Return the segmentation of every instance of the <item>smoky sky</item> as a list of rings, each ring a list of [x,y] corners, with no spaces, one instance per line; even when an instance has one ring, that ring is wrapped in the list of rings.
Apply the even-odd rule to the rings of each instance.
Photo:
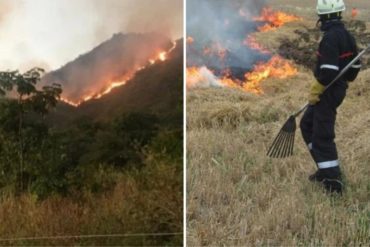
[[[35,66],[40,66],[50,70],[55,70],[84,53],[92,49],[118,32],[127,33],[131,32],[142,33],[155,31],[174,39],[182,37],[183,21],[183,0],[0,0],[0,70],[16,69],[25,70]]]

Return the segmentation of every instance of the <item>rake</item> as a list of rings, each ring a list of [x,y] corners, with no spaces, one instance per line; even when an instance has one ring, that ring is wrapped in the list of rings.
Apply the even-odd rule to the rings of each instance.
[[[309,103],[307,103],[298,111],[290,116],[283,126],[274,140],[267,153],[267,156],[274,158],[285,158],[293,155],[294,142],[296,129],[297,129],[296,120],[297,117],[309,107]],[[370,45],[361,52],[344,68],[342,70],[336,77],[333,81],[326,86],[325,91],[330,87],[341,77],[347,72],[349,68],[357,62],[366,52],[370,50]]]

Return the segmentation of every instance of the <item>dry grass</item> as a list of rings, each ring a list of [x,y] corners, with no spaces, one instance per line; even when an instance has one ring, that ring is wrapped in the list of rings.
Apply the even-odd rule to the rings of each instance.
[[[347,186],[345,194],[340,198],[327,196],[320,186],[309,183],[307,176],[316,170],[316,166],[311,159],[298,129],[296,139],[295,156],[284,160],[274,160],[266,157],[266,150],[288,116],[306,102],[306,96],[310,83],[313,79],[312,72],[300,67],[296,77],[285,80],[272,79],[264,82],[265,95],[257,96],[232,89],[197,89],[188,91],[187,106],[187,176],[188,210],[187,214],[189,246],[208,245],[212,246],[229,245],[258,246],[360,246],[368,246],[370,242],[370,151],[370,70],[363,71],[355,82],[351,85],[344,103],[339,109],[336,128],[338,148],[343,171],[346,177]],[[291,26],[281,30],[286,35],[293,35],[288,31],[295,29]],[[272,38],[265,41],[273,47],[276,39]]]
[[[275,9],[277,9],[299,15],[307,19],[311,19],[316,21],[316,1],[308,1],[286,0],[266,0],[267,4]],[[351,9],[356,8],[360,11],[357,18],[358,19],[366,21],[370,21],[370,15],[369,4],[368,0],[360,0],[352,1],[349,0],[345,1],[347,10],[343,16],[348,19],[351,18]]]
[[[368,151],[370,147],[370,108],[368,98],[370,94],[369,70],[352,85],[348,96],[338,113],[337,130],[337,140],[343,170],[347,180],[347,190],[342,198],[330,198],[320,188],[308,182],[307,176],[316,169],[307,151],[299,132],[296,139],[295,156],[284,160],[272,160],[264,156],[268,146],[288,115],[305,102],[304,97],[311,79],[307,72],[302,72],[296,78],[284,81],[266,81],[266,87],[280,89],[260,97],[246,94],[232,89],[202,89],[190,91],[188,95],[188,127],[187,131],[188,167],[188,217],[188,242],[190,246],[203,245],[280,245],[286,246],[307,245],[337,246],[366,244],[370,244],[370,192],[369,167],[370,155]]]
[[[36,201],[31,195],[25,195],[19,198],[9,197],[2,197],[0,203],[0,239],[28,237],[53,236],[67,236],[99,234],[161,233],[166,232],[182,232],[182,188],[181,165],[168,164],[164,162],[151,161],[143,170],[120,175],[119,181],[113,190],[100,195],[81,193],[80,197],[72,198],[52,197],[40,202]],[[107,245],[131,246],[142,245],[181,245],[183,236],[151,237],[105,238],[81,239],[67,239],[20,241],[10,241],[6,242],[0,241],[0,245],[38,245],[59,245],[90,245],[100,246]]]

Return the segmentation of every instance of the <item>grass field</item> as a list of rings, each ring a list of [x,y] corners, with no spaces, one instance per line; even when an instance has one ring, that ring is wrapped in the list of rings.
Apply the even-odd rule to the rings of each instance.
[[[188,246],[206,245],[215,246],[227,245],[260,246],[368,246],[370,242],[370,152],[370,70],[362,71],[358,79],[350,85],[346,99],[338,111],[336,130],[336,139],[342,168],[346,181],[346,191],[341,198],[327,196],[320,186],[310,183],[306,178],[317,169],[308,152],[299,131],[297,131],[294,157],[282,160],[275,160],[266,157],[266,150],[288,116],[306,102],[306,98],[310,83],[313,79],[312,72],[302,67],[298,67],[299,72],[297,76],[284,80],[270,79],[263,82],[264,94],[259,96],[228,88],[209,88],[188,90],[187,97],[187,198]],[[276,31],[274,34],[262,33],[258,39],[271,49],[278,45],[278,37],[291,35],[300,24],[293,24]],[[306,25],[314,25],[312,20]]]

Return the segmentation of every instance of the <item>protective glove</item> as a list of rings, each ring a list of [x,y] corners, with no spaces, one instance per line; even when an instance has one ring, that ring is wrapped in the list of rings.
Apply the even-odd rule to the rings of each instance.
[[[318,103],[320,100],[319,96],[323,93],[326,87],[318,82],[316,80],[311,86],[310,93],[308,99],[310,105],[314,105]]]

